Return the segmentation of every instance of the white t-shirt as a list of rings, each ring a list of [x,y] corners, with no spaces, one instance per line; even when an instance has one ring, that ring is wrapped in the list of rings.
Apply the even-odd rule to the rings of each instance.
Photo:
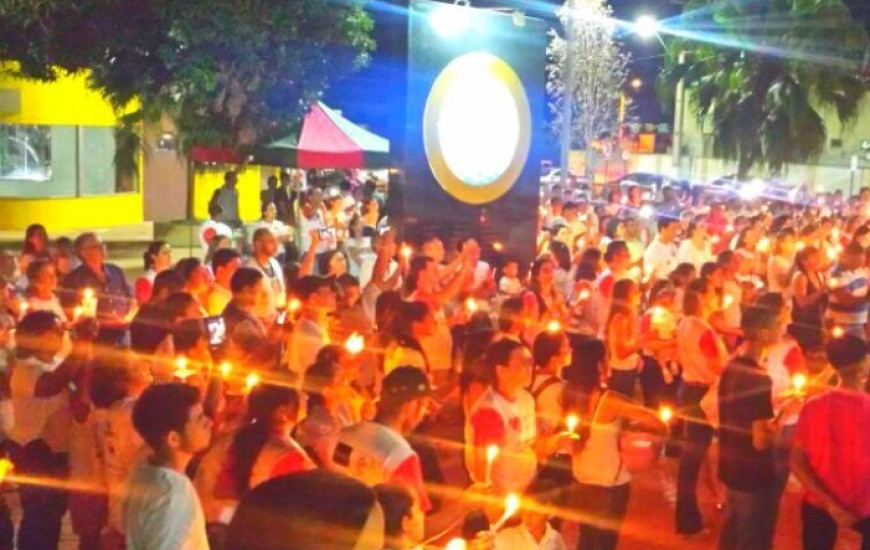
[[[274,258],[270,258],[265,266],[261,264],[253,257],[245,262],[244,266],[256,269],[263,274],[270,290],[269,296],[268,315],[274,315],[280,305],[286,302],[286,290],[283,271],[279,263]]]
[[[126,521],[126,550],[209,550],[202,508],[192,483],[186,476],[173,470],[144,463],[135,470],[128,481],[127,498],[125,505]]]
[[[554,529],[547,522],[545,532],[540,542],[537,542],[524,524],[512,528],[504,529],[497,534],[494,541],[494,546],[495,550],[566,550],[566,545],[560,533]]]
[[[11,396],[15,422],[7,437],[22,446],[38,439],[43,439],[56,452],[64,452],[68,450],[71,421],[68,392],[64,391],[51,397],[35,397],[36,384],[42,375],[52,371],[57,365],[44,363],[34,357],[15,362],[10,380]]]
[[[313,365],[320,350],[329,343],[328,333],[324,329],[309,319],[303,317],[294,326],[291,334],[285,362],[289,370],[303,377],[308,369]]]
[[[677,263],[689,263],[695,266],[699,272],[704,263],[713,261],[713,256],[709,242],[705,242],[703,249],[698,249],[690,239],[686,239],[681,243],[677,253]]]
[[[49,311],[55,313],[63,323],[67,323],[67,318],[58,298],[54,296],[47,300],[40,299],[34,296],[29,296],[26,301],[29,312],[36,311]]]
[[[222,237],[233,238],[233,230],[225,223],[213,220],[206,220],[200,227],[199,236],[203,252],[203,254],[206,254],[208,250],[210,240],[217,237]]]
[[[672,243],[664,244],[657,237],[648,246],[643,255],[644,266],[647,274],[652,281],[666,279],[677,266],[677,251],[676,246]]]

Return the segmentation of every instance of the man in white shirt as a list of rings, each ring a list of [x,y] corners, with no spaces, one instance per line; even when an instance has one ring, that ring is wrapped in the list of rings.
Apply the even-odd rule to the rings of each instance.
[[[145,391],[136,404],[133,413],[134,427],[154,453],[151,459],[139,466],[129,478],[125,506],[126,550],[208,550],[204,516],[199,500],[192,484],[185,474],[186,468],[195,454],[206,449],[210,442],[212,422],[204,413],[198,390],[190,386],[172,383],[153,386]]]
[[[558,488],[554,483],[538,478],[527,491],[520,514],[521,521],[519,525],[501,530],[495,535],[494,550],[566,550],[566,545],[559,531],[550,525],[548,510],[554,510],[560,505]]]
[[[677,218],[661,217],[657,220],[658,235],[648,246],[643,255],[644,269],[650,281],[667,279],[677,265],[676,257],[677,251],[675,240],[680,227],[680,222]]]
[[[306,372],[314,363],[319,352],[322,348],[330,343],[328,328],[328,316],[336,310],[336,297],[328,279],[317,276],[307,276],[300,279],[294,286],[295,296],[300,300],[302,305],[299,318],[294,325],[285,355],[284,363],[288,369],[298,375],[300,384],[303,380]]]
[[[274,257],[278,247],[277,239],[269,229],[261,228],[255,231],[253,237],[253,254],[244,265],[258,270],[265,276],[270,292],[270,299],[266,309],[263,313],[270,320],[274,318],[276,311],[286,305],[286,290],[283,271],[280,265]]]

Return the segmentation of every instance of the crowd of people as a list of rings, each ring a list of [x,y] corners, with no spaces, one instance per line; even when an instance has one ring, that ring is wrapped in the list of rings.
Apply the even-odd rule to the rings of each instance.
[[[771,549],[782,494],[792,474],[806,489],[801,511],[804,549],[833,549],[839,529],[857,529],[870,549],[870,401],[866,353],[870,276],[870,189],[847,201],[832,195],[801,205],[772,201],[702,201],[665,188],[657,203],[636,187],[596,204],[555,185],[543,196],[537,254],[530,266],[511,256],[510,243],[444,242],[439,234],[399,242],[375,182],[344,179],[334,188],[287,173],[271,180],[262,195],[263,220],[243,229],[232,172],[209,204],[211,219],[202,226],[202,257],[176,258],[167,242],[150,243],[138,279],[108,261],[106,247],[94,233],[52,240],[41,224],[28,229],[20,255],[0,255],[5,292],[0,303],[0,430],[23,512],[16,538],[9,507],[0,501],[0,549],[56,550],[67,511],[81,550],[408,550],[420,547],[514,550],[566,548],[565,534],[578,524],[577,550],[613,550],[627,513],[633,474],[662,466],[662,455],[677,460],[674,536],[701,541],[712,536],[698,494],[708,491],[726,516],[717,544],[723,550]]]

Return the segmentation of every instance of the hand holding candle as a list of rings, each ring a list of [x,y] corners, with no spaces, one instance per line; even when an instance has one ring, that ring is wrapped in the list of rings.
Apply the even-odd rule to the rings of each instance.
[[[470,297],[465,300],[464,305],[466,310],[469,315],[473,315],[479,310],[477,303],[475,299]]]
[[[503,528],[506,522],[518,512],[520,508],[520,499],[517,494],[511,493],[506,497],[505,504],[505,508],[504,512],[497,522],[491,526],[491,532],[497,532]]]
[[[792,378],[792,384],[794,388],[796,395],[800,396],[804,395],[808,381],[807,376],[802,373],[796,373]]]
[[[257,373],[253,372],[246,377],[246,390],[249,394],[260,382],[260,377]]]
[[[195,373],[194,371],[188,368],[188,360],[185,356],[181,356],[176,359],[176,369],[173,375],[180,380],[184,381]]]
[[[221,375],[224,379],[228,378],[232,371],[232,365],[228,362],[223,362],[220,366],[219,368]]]
[[[673,419],[674,414],[673,409],[667,406],[662,406],[659,411],[659,417],[663,422],[668,423]]]
[[[2,483],[11,472],[14,471],[14,465],[12,461],[7,458],[2,458],[0,461],[0,483]]]

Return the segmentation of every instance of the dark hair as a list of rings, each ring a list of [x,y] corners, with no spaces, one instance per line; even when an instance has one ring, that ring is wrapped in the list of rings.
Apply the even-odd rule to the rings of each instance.
[[[522,296],[517,296],[508,298],[502,302],[499,312],[498,324],[500,330],[505,331],[509,329],[512,324],[516,322],[514,318],[522,316],[524,308],[524,304]]]
[[[778,317],[783,308],[786,306],[786,301],[782,293],[778,292],[766,292],[756,298],[754,305],[760,307],[769,309],[774,315]]]
[[[352,550],[365,526],[374,507],[377,503],[374,491],[361,482],[344,475],[324,470],[313,470],[275,478],[259,485],[244,496],[228,528],[224,550]]]
[[[708,280],[709,278],[716,270],[721,269],[720,265],[714,262],[705,262],[701,267],[699,278],[704,280]]]
[[[37,258],[29,263],[26,270],[26,277],[29,282],[32,282],[39,277],[39,275],[45,267],[54,265],[49,259],[41,258]]]
[[[331,281],[329,278],[312,275],[308,275],[302,277],[295,282],[292,289],[295,295],[303,302],[307,300],[321,289],[326,288],[331,288]]]
[[[226,266],[236,259],[241,257],[239,252],[237,250],[230,248],[225,248],[223,249],[219,249],[215,251],[211,259],[212,272],[216,274],[219,269]]]
[[[562,346],[567,336],[561,330],[555,331],[544,330],[537,335],[533,344],[533,352],[534,363],[536,370],[540,367],[545,367],[552,359],[560,354]]]
[[[592,247],[584,250],[583,252],[575,274],[575,281],[595,281],[598,276],[598,267],[601,261],[603,255],[601,251],[598,247]]]
[[[401,294],[395,290],[382,292],[376,300],[375,309],[375,320],[378,331],[383,332],[388,332],[392,327],[393,319],[396,315],[399,307],[402,302]]]
[[[723,251],[718,254],[716,260],[716,264],[722,267],[724,267],[730,264],[736,254],[733,250],[728,249]]]
[[[144,268],[146,271],[154,267],[156,257],[167,243],[164,241],[157,240],[150,243],[143,254],[143,260]]]
[[[198,306],[198,302],[192,294],[185,292],[178,292],[170,295],[161,305],[162,312],[165,312],[167,320],[172,324],[181,319],[185,311],[195,305]]]
[[[339,366],[336,362],[324,359],[319,353],[318,358],[306,371],[304,381],[305,390],[309,397],[308,407],[310,411],[326,408],[326,401],[323,393],[325,389],[331,386],[334,382],[335,377],[339,370]]]
[[[38,236],[42,237],[44,241],[44,245],[47,247],[49,243],[48,240],[48,235],[45,227],[41,224],[31,224],[26,228],[24,240],[22,248],[22,255],[45,255],[46,251],[37,251],[31,241],[33,237]]]
[[[687,279],[687,283],[692,281],[688,281],[689,277],[697,271],[694,265],[690,263],[685,262],[678,265],[670,274],[670,279],[676,287],[681,287],[682,283],[682,279]]]
[[[170,383],[151,386],[140,396],[135,405],[132,417],[133,426],[146,443],[155,451],[161,449],[165,442],[166,437],[172,432],[183,433],[190,416],[190,409],[200,402],[200,394],[196,388],[182,383]]]
[[[623,252],[628,252],[629,250],[626,242],[622,240],[614,240],[609,243],[604,254],[604,258],[605,262],[611,262],[618,253]]]
[[[336,249],[336,250],[329,251],[319,256],[318,261],[318,269],[320,273],[325,274],[329,274],[330,272],[329,268],[332,260],[335,256],[340,255],[344,257],[344,253],[340,250]]]
[[[152,294],[152,298],[165,294],[168,296],[182,291],[184,285],[184,281],[178,273],[173,269],[169,269],[156,275],[153,285]]]
[[[397,338],[404,337],[413,337],[412,330],[413,323],[418,323],[424,321],[430,313],[429,308],[426,303],[418,301],[411,302],[403,301],[398,306],[390,332],[392,336]]]
[[[835,338],[829,341],[827,345],[827,357],[832,366],[838,371],[842,371],[857,364],[866,357],[867,351],[867,343],[853,335],[848,334],[839,338]]]
[[[16,328],[16,352],[19,357],[28,357],[38,352],[43,349],[41,343],[42,337],[52,332],[63,330],[60,319],[54,312],[45,310],[38,310],[27,313],[19,322]]]
[[[175,272],[181,277],[185,284],[189,281],[191,277],[196,271],[202,267],[202,261],[198,258],[192,257],[188,257],[177,262],[175,268]]]
[[[93,405],[98,409],[105,409],[110,407],[115,403],[127,397],[132,376],[131,366],[126,361],[108,362],[101,360],[94,365],[89,381],[89,392]]]
[[[466,393],[472,382],[477,381],[486,384],[492,384],[494,381],[488,377],[482,363],[485,353],[497,334],[493,329],[484,329],[472,332],[467,339],[462,352],[462,361],[461,370],[459,378],[459,387],[462,394]]]
[[[359,287],[360,285],[359,278],[355,277],[349,273],[346,273],[336,278],[336,282],[341,288],[346,289],[352,287]]]
[[[511,356],[515,351],[524,347],[520,342],[509,338],[503,338],[496,341],[489,346],[484,354],[483,361],[484,371],[487,377],[495,383],[497,382],[497,367],[507,365],[510,361]]]
[[[231,279],[230,288],[233,294],[239,293],[260,284],[264,277],[263,273],[254,268],[244,267],[240,267],[233,275]]]
[[[557,264],[557,266],[566,271],[570,271],[571,267],[571,252],[566,244],[557,240],[551,242],[550,247],[553,257]]]
[[[265,227],[261,227],[254,231],[252,239],[252,243],[256,243],[266,237],[272,234],[271,230]]]
[[[766,307],[751,306],[743,312],[741,319],[741,327],[743,330],[745,339],[750,340],[757,338],[759,331],[773,329],[777,321],[778,311],[776,314]]]
[[[702,299],[702,295],[709,291],[709,283],[704,279],[699,278],[692,281],[688,286],[685,291],[683,299],[683,313],[688,316],[701,314]]]
[[[272,416],[274,411],[284,406],[289,406],[298,415],[300,398],[297,390],[287,386],[266,383],[254,387],[248,397],[245,423],[234,435],[229,451],[227,463],[236,494],[240,497],[250,490],[250,479],[253,468],[272,431]]]
[[[612,217],[606,222],[605,233],[606,236],[612,239],[616,239],[616,233],[618,228],[620,224],[624,224],[624,220],[616,217]]]
[[[428,256],[422,255],[413,257],[410,263],[408,276],[407,276],[405,288],[408,294],[412,293],[417,290],[420,273],[427,269],[430,262],[434,262],[434,259]]]
[[[383,511],[384,515],[384,529],[386,537],[400,537],[403,533],[403,528],[402,523],[405,517],[410,515],[415,501],[414,497],[407,488],[401,485],[393,484],[382,484],[374,487],[375,493]]]
[[[663,230],[668,228],[672,224],[680,222],[677,218],[666,216],[659,216],[657,220],[657,226],[659,233]]]
[[[186,319],[176,323],[172,330],[174,349],[177,354],[182,355],[195,348],[199,342],[208,337],[208,333],[203,319]]]

